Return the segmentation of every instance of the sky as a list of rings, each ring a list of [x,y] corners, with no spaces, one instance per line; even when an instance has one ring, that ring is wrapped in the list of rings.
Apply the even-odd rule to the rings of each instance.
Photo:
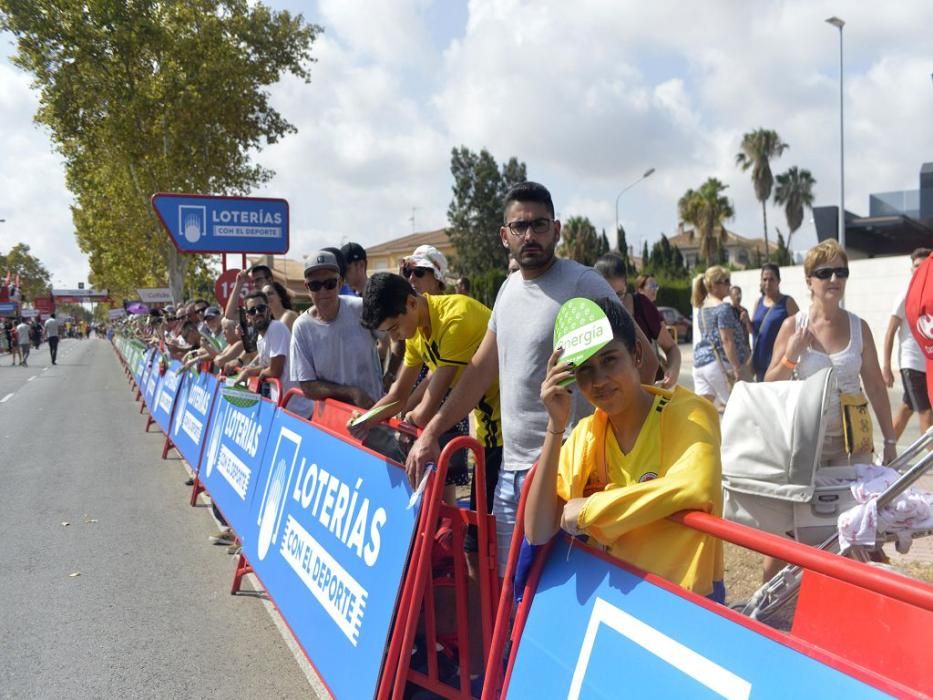
[[[368,246],[411,233],[444,227],[451,197],[450,152],[453,147],[487,148],[500,163],[513,155],[526,163],[529,176],[550,188],[560,218],[586,216],[613,241],[616,196],[651,167],[656,172],[621,195],[620,218],[633,245],[677,232],[677,199],[712,175],[725,182],[737,216],[726,227],[749,238],[762,236],[762,213],[749,176],[734,165],[742,134],[760,127],[775,129],[790,148],[771,165],[776,174],[792,166],[808,169],[816,179],[816,205],[835,205],[839,198],[839,31],[823,21],[834,14],[844,19],[845,200],[847,210],[867,216],[869,193],[917,188],[921,163],[933,160],[933,54],[928,50],[933,4],[927,0],[880,3],[806,0],[677,2],[629,0],[380,0],[273,0],[267,4],[299,14],[326,29],[311,49],[315,57],[310,84],[287,75],[271,89],[273,104],[299,131],[257,154],[258,162],[276,172],[274,179],[251,194],[287,198],[291,207],[291,257],[299,258],[323,246],[355,241]],[[88,277],[87,261],[75,243],[62,165],[45,132],[31,121],[38,102],[27,75],[11,65],[12,36],[0,34],[0,211],[0,251],[25,241],[51,272],[55,286],[71,287]],[[802,251],[817,241],[808,212],[792,248]],[[788,230],[781,209],[768,205],[769,234]]]

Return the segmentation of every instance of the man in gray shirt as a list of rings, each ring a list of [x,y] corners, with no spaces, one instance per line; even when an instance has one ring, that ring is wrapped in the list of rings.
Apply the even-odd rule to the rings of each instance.
[[[592,268],[554,256],[561,229],[548,189],[537,183],[527,182],[514,186],[505,197],[504,225],[500,229],[500,240],[519,265],[519,274],[511,274],[500,288],[485,337],[459,382],[434,418],[427,425],[409,454],[407,465],[411,479],[418,480],[425,465],[439,457],[437,438],[474,407],[495,377],[499,376],[502,416],[503,460],[493,506],[497,527],[499,571],[504,571],[523,482],[530,468],[536,460],[544,440],[548,418],[540,399],[540,388],[545,376],[548,358],[553,351],[554,324],[560,306],[573,297],[617,298],[608,283]],[[642,368],[642,383],[653,383],[658,361],[651,352],[645,352],[649,360]],[[573,418],[567,429],[592,410],[577,392]],[[643,334],[638,334],[643,348],[650,347]]]
[[[53,312],[46,321],[44,325],[50,351],[52,364],[55,365],[57,361],[57,352],[59,340],[59,322]]]

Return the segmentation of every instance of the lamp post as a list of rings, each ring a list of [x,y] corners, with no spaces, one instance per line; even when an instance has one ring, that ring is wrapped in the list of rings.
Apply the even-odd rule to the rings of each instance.
[[[619,214],[619,203],[621,198],[624,193],[651,175],[655,172],[655,168],[652,167],[645,171],[643,175],[627,186],[619,193],[616,199],[615,204],[616,228],[616,234],[618,237],[619,223],[620,225]]]
[[[845,24],[844,20],[834,16],[824,21],[839,29],[839,94],[840,152],[839,156],[840,168],[840,194],[838,218],[838,242],[844,251],[846,246],[845,238],[844,179],[844,127],[843,72],[844,59],[843,48],[843,28]]]

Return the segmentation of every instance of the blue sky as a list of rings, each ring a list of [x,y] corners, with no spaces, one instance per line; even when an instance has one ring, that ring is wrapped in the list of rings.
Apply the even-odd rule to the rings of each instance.
[[[452,147],[488,148],[500,162],[514,155],[527,163],[529,176],[551,187],[561,218],[582,214],[612,234],[616,194],[651,166],[657,172],[622,196],[622,221],[633,243],[676,231],[676,201],[685,190],[714,175],[727,183],[737,213],[728,228],[748,237],[761,237],[761,213],[748,176],[733,165],[742,134],[757,127],[774,128],[791,147],[773,166],[776,173],[794,165],[811,170],[817,181],[817,204],[835,204],[838,198],[838,31],[823,21],[833,14],[846,19],[846,206],[866,215],[870,192],[916,188],[921,162],[933,159],[933,60],[928,49],[933,3],[921,0],[887,3],[780,1],[752,3],[721,0],[690,4],[674,2],[474,0],[470,3],[422,0],[323,0],[313,3],[276,0],[272,6],[299,12],[326,29],[312,51],[317,58],[310,85],[286,76],[273,90],[274,103],[300,131],[258,155],[260,163],[277,171],[276,178],[254,194],[287,197],[292,210],[292,258],[351,239],[369,245],[412,232],[412,208],[417,231],[443,227],[450,198],[449,154]],[[67,287],[86,277],[87,267],[74,242],[62,169],[44,134],[30,122],[37,102],[26,77],[9,64],[9,36],[0,47],[0,118],[5,136],[0,162],[0,250],[24,239]],[[816,241],[808,216],[793,245],[802,250]],[[787,230],[781,210],[769,206],[769,231]]]

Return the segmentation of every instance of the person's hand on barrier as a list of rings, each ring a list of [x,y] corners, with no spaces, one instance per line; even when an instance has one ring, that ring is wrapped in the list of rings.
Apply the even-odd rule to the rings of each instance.
[[[572,405],[572,390],[569,384],[563,385],[569,380],[573,380],[573,364],[568,362],[558,362],[564,350],[558,347],[551,355],[547,364],[547,372],[541,387],[540,397],[548,413],[549,419],[549,431],[554,426],[553,432],[561,430],[569,421]]]
[[[561,518],[561,528],[571,535],[575,536],[583,533],[583,531],[579,526],[578,521],[581,510],[582,511],[587,499],[582,497],[572,499],[567,502],[564,507]]]
[[[366,440],[370,429],[370,422],[366,421],[353,425],[354,420],[363,414],[358,411],[353,411],[346,425],[348,431],[353,437],[362,442]]]
[[[883,380],[885,384],[888,388],[892,388],[894,384],[894,377],[890,365],[885,365],[882,369]]]
[[[437,463],[440,453],[439,442],[427,433],[422,433],[414,443],[408,454],[405,466],[409,481],[413,488],[417,488],[420,483],[424,471],[428,464]]]

